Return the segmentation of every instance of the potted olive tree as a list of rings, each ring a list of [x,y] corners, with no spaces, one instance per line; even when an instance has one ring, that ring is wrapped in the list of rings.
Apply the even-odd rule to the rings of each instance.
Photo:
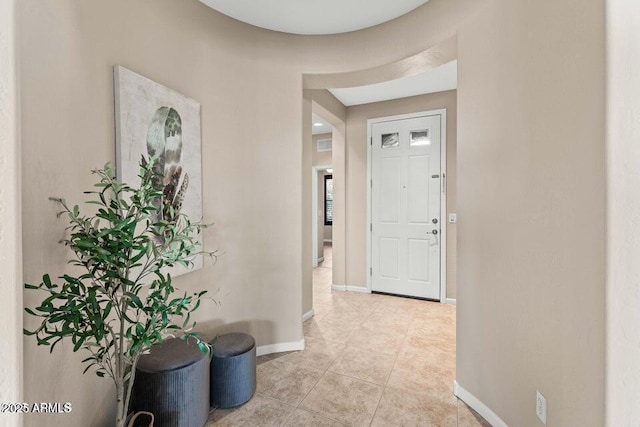
[[[42,292],[44,298],[37,307],[24,309],[31,315],[41,318],[41,324],[34,330],[25,330],[24,334],[35,336],[39,345],[50,346],[50,352],[62,339],[70,339],[74,350],[87,353],[84,372],[92,370],[100,377],[110,377],[115,384],[117,411],[116,426],[123,427],[127,421],[129,404],[137,363],[141,355],[148,353],[152,345],[171,335],[195,339],[203,353],[209,350],[208,344],[191,331],[196,322],[190,322],[190,314],[198,308],[205,291],[192,294],[178,293],[166,268],[178,265],[189,267],[196,256],[208,256],[215,260],[216,252],[206,252],[200,249],[197,236],[205,226],[175,211],[171,203],[163,202],[163,189],[158,184],[161,180],[154,168],[154,158],[147,162],[143,157],[140,166],[140,184],[136,189],[118,181],[110,164],[92,172],[99,178],[94,190],[85,192],[92,199],[85,203],[95,206],[91,214],[82,213],[78,206],[69,207],[63,199],[53,199],[61,208],[58,216],[66,216],[68,223],[68,235],[62,242],[72,250],[74,258],[69,262],[78,268],[78,274],[63,274],[57,284],[46,273],[38,285],[25,284],[26,289]],[[169,211],[171,220],[163,220],[162,209]]]

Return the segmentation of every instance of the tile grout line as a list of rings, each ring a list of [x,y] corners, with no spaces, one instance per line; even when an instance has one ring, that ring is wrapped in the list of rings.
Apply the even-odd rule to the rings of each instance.
[[[332,362],[328,367],[327,370],[323,376],[330,372],[333,374],[341,376],[352,379],[352,380],[361,381],[381,388],[380,395],[376,403],[375,409],[371,417],[369,424],[370,425],[373,421],[386,386],[378,384],[348,375],[343,374],[331,371],[331,368],[336,362],[345,352],[349,346],[348,339],[341,351]],[[362,327],[372,316],[376,309],[374,308],[368,312],[364,318],[356,327]],[[356,332],[353,329],[349,335],[350,335]],[[359,348],[361,347],[354,346],[354,348]]]
[[[380,392],[380,396],[378,399],[375,410],[369,423],[369,425],[370,427],[373,423],[375,419],[377,413],[380,406],[380,403],[384,394],[386,387],[383,387],[381,394]]]
[[[280,426],[280,427],[284,427],[292,416],[293,416],[293,414],[297,408],[298,407],[293,407],[293,409],[291,411]],[[275,400],[282,403],[286,403],[277,399],[273,399]]]
[[[400,348],[396,353],[392,367],[389,373],[383,386],[382,387],[382,391],[376,405],[376,408],[369,424],[370,427],[373,423],[378,412],[382,398],[384,394],[387,389],[389,380],[395,368],[403,346],[406,339],[407,334],[410,327],[410,324],[405,331],[403,335],[402,343],[401,343]],[[411,321],[413,321],[413,312],[411,316]]]
[[[284,421],[280,425],[280,427],[284,426],[291,416],[295,410],[296,408],[292,405],[286,402],[284,402],[280,400],[265,394],[256,392],[253,396],[259,396],[277,403],[283,404],[287,406],[292,408],[292,410],[287,416]],[[243,403],[243,405],[241,407],[245,405]],[[207,427],[209,426],[204,426]]]
[[[318,415],[322,417],[339,423],[342,425],[345,425],[342,422],[331,417],[327,414],[318,412],[309,408],[300,408],[300,406],[303,402],[308,396],[317,386],[318,384],[328,371],[328,370],[321,375],[314,385],[305,396],[298,404],[295,409],[299,409]]]
[[[400,349],[397,353],[391,370],[384,385],[385,389],[388,385],[389,380],[393,372],[396,367],[398,359],[399,358],[405,343],[408,332],[414,320],[414,315],[412,312],[410,323],[403,335],[402,344],[400,345]]]
[[[327,414],[318,412],[309,408],[296,408],[319,416],[326,419],[336,422],[343,426],[346,426],[343,422],[334,418],[333,418]]]
[[[386,386],[385,385],[367,380],[366,380],[349,375],[332,371],[331,372],[330,370],[326,372],[329,373],[337,375],[348,378],[354,380],[364,382],[370,385],[374,385],[375,386],[384,388]]]
[[[303,402],[308,396],[317,386],[318,384],[327,372],[326,370],[322,372],[322,375],[320,375],[313,385],[300,401],[298,403],[296,406],[296,410],[298,408],[300,408],[300,406]]]
[[[332,363],[336,360],[338,356],[337,356],[328,364],[327,368],[322,371],[322,375],[320,375],[318,379],[300,401],[299,401],[294,410],[297,409],[305,410],[312,413],[316,413],[316,414],[330,419],[332,419],[326,416],[327,415],[317,413],[304,408],[300,408],[300,407],[304,401],[309,395],[317,386],[327,372]],[[332,420],[337,422],[337,420]]]
[[[293,415],[294,412],[298,409],[313,413],[315,414],[332,420],[338,422],[338,421],[330,418],[325,415],[300,407],[302,403],[306,398],[315,388],[319,382],[326,373],[328,368],[324,370],[320,369],[305,368],[305,369],[314,370],[322,373],[318,378],[314,384],[304,396],[297,404],[293,405],[292,404],[268,395],[265,395],[261,393],[256,393],[264,396],[276,401],[287,405],[292,407],[293,409],[281,425],[281,426],[285,426],[286,424]]]

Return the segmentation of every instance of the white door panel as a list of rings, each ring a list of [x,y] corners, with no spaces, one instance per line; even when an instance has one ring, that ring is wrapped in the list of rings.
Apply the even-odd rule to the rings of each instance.
[[[432,221],[429,215],[429,183],[430,170],[429,165],[429,156],[425,155],[418,155],[416,156],[409,156],[408,161],[408,182],[412,184],[407,189],[408,217],[407,219],[410,224],[428,224]]]
[[[411,281],[425,282],[429,280],[429,261],[428,257],[430,244],[428,239],[408,239],[409,257],[409,264],[408,279]],[[427,260],[423,259],[424,254],[427,254]]]
[[[423,117],[375,123],[371,127],[372,143],[372,237],[371,241],[372,267],[372,290],[377,291],[440,300],[440,232],[441,228],[440,207],[441,175],[440,171],[441,115]]]
[[[380,195],[378,203],[378,208],[380,212],[380,221],[384,223],[397,224],[400,219],[400,213],[401,203],[400,198],[401,194],[396,190],[401,184],[402,178],[402,166],[400,157],[388,157],[381,159],[380,170],[380,180],[381,184]]]
[[[399,252],[399,239],[393,238],[380,238],[380,259],[379,263],[380,267],[380,276],[389,279],[399,280],[399,268],[398,261],[400,257]]]

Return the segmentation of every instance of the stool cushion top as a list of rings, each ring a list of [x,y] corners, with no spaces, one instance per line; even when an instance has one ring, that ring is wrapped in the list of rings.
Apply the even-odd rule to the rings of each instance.
[[[255,345],[255,339],[250,335],[242,333],[229,333],[218,336],[214,344],[213,355],[216,358],[224,358],[236,356],[240,354],[243,354],[251,350]]]
[[[170,338],[161,343],[153,345],[149,354],[142,355],[139,360],[137,367],[138,370],[149,373],[165,372],[189,366],[205,357],[208,353],[203,353],[192,338],[189,342],[178,338]]]

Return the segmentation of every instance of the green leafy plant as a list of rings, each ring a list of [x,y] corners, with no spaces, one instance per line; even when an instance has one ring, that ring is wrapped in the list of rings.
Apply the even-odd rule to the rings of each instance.
[[[118,182],[110,165],[92,172],[99,177],[95,191],[86,191],[92,198],[85,204],[96,205],[95,214],[82,214],[78,206],[69,207],[64,199],[52,199],[62,208],[58,215],[68,217],[68,236],[61,242],[72,250],[75,256],[69,263],[80,268],[80,275],[65,274],[59,277],[61,284],[56,284],[46,273],[39,285],[25,284],[26,289],[43,292],[46,296],[36,308],[25,308],[27,313],[42,319],[39,327],[31,331],[25,329],[24,334],[35,336],[39,345],[50,346],[50,352],[63,338],[70,338],[74,352],[82,350],[88,353],[84,373],[93,368],[98,376],[112,378],[116,388],[117,417],[116,426],[125,426],[137,363],[141,355],[148,353],[152,345],[163,341],[166,336],[178,335],[185,339],[193,338],[204,353],[210,347],[191,331],[196,322],[190,322],[190,316],[199,306],[206,291],[193,294],[178,294],[167,268],[179,265],[189,268],[196,256],[208,256],[215,260],[218,252],[204,252],[200,248],[197,236],[206,225],[199,222],[192,222],[183,214],[171,212],[172,221],[163,220],[159,213],[165,207],[157,202],[163,198],[161,181],[154,169],[154,158],[147,162],[143,157],[140,166],[140,186],[136,188]]]

